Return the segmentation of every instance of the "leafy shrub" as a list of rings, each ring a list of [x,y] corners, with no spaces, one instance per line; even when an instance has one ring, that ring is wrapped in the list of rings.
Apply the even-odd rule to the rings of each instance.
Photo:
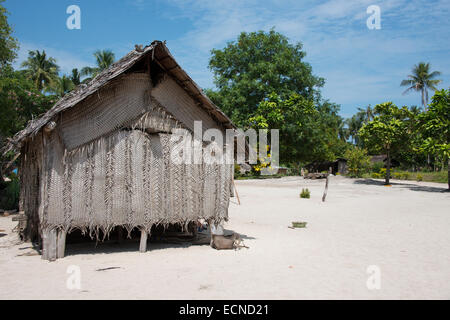
[[[401,173],[395,172],[392,174],[392,178],[397,179],[402,179],[402,175],[403,176]]]
[[[409,179],[409,173],[407,172],[405,172],[401,174],[402,179],[407,180]]]
[[[309,200],[310,196],[310,190],[309,192],[308,188],[302,188],[302,190],[300,194],[300,198],[308,198]]]
[[[371,177],[375,179],[380,179],[384,177],[379,173],[375,172],[374,172],[371,174]]]
[[[356,147],[346,149],[344,156],[347,160],[348,170],[350,177],[361,177],[368,169],[370,165],[370,159],[367,155],[367,150]]]
[[[371,168],[372,172],[379,173],[380,173],[381,169],[385,168],[384,167],[384,162],[380,161],[376,162],[374,162],[371,166]]]
[[[423,180],[423,176],[421,174],[417,174],[416,179],[418,181],[422,181]]]

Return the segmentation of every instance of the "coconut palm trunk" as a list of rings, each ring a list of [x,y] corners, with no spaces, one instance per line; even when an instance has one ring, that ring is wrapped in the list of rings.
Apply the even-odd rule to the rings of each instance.
[[[388,148],[387,152],[387,156],[386,171],[385,181],[385,185],[389,185],[390,183],[390,178],[391,160],[390,151]]]

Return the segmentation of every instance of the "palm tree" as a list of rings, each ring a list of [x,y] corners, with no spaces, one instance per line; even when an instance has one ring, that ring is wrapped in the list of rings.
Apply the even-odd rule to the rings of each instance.
[[[70,77],[63,75],[62,77],[57,79],[54,83],[53,88],[48,91],[54,92],[57,96],[61,97],[65,95],[67,93],[74,89],[75,86]]]
[[[38,50],[34,51],[29,51],[29,56],[26,61],[23,62],[21,66],[26,68],[25,72],[32,80],[36,85],[37,89],[41,91],[45,87],[51,86],[58,76],[59,67],[56,63],[55,59],[51,57],[47,58],[45,50],[41,51]]]
[[[358,112],[350,118],[346,119],[346,123],[348,127],[348,133],[351,138],[352,143],[353,143],[359,146],[361,142],[358,136],[358,133],[361,127],[370,120],[366,120],[368,119],[368,114],[370,115],[371,119],[373,119],[373,115],[372,110],[369,105],[370,114],[368,111],[364,109],[358,108],[359,112]]]
[[[97,50],[94,54],[96,61],[97,66],[95,67],[84,67],[81,71],[81,75],[84,76],[88,76],[88,78],[84,80],[83,81],[83,82],[87,82],[93,78],[102,71],[106,69],[112,64],[113,64],[115,60],[115,56],[113,52],[110,50]]]
[[[80,81],[81,75],[77,68],[73,68],[75,69],[72,69],[72,76],[71,74],[70,79],[76,87],[78,85],[82,82]]]
[[[428,103],[428,89],[437,90],[436,86],[442,81],[434,78],[442,74],[438,71],[430,72],[430,63],[419,62],[419,64],[415,65],[412,70],[412,74],[407,77],[410,79],[403,80],[400,85],[403,86],[409,86],[409,88],[405,90],[403,94],[405,94],[412,90],[414,90],[421,93],[422,99],[422,105],[426,110],[426,106]]]
[[[364,116],[362,114],[360,117],[362,117],[363,116],[364,119],[364,123],[367,123],[373,120],[374,114],[373,115],[373,110],[369,104],[365,109],[363,108],[359,108],[358,106],[359,113],[364,113]]]

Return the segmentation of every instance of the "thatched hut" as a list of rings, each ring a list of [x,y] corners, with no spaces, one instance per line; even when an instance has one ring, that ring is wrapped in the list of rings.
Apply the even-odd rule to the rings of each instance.
[[[145,251],[147,238],[152,226],[178,224],[186,226],[189,222],[204,219],[217,223],[227,219],[231,182],[233,171],[231,165],[219,164],[175,164],[170,161],[171,137],[173,128],[182,128],[194,132],[194,121],[202,120],[203,130],[214,128],[223,132],[227,129],[236,129],[229,118],[205,96],[203,92],[177,63],[163,42],[156,41],[142,49],[138,47],[96,77],[86,85],[82,85],[64,97],[51,109],[41,117],[32,121],[10,141],[9,149],[15,149],[21,153],[20,177],[21,183],[20,210],[25,213],[27,222],[22,236],[29,240],[42,239],[43,258],[51,260],[64,256],[66,234],[77,228],[92,236],[107,235],[114,227],[121,226],[131,232],[135,227],[141,231],[141,251]]]

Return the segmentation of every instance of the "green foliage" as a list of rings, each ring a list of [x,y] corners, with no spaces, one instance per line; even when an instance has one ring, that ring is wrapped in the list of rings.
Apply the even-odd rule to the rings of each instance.
[[[96,67],[86,67],[82,68],[81,72],[81,76],[88,76],[88,78],[84,79],[83,82],[85,83],[91,80],[92,79],[102,71],[106,69],[112,64],[113,64],[115,60],[115,56],[113,52],[110,50],[98,50],[93,53],[96,60]]]
[[[28,121],[37,117],[51,107],[56,100],[54,96],[45,95],[36,89],[35,85],[22,71],[15,71],[9,66],[5,66],[0,74],[0,150],[4,147],[7,137],[10,137],[20,130],[24,128]],[[4,156],[0,152],[0,163],[5,164],[11,160],[11,155]],[[0,175],[8,173],[3,171],[4,167],[0,166]],[[10,170],[15,166],[12,166],[8,169]]]
[[[27,76],[22,71],[15,71],[10,67],[4,69],[0,78],[0,105],[2,106],[0,109],[0,136],[7,137],[12,135],[23,128],[29,120],[36,117],[49,109],[49,108],[56,100],[54,96],[45,95],[37,90],[33,82],[29,80]]]
[[[386,184],[389,184],[389,178],[390,160],[392,156],[407,148],[411,149],[411,139],[413,132],[413,128],[414,124],[412,120],[414,118],[410,110],[406,107],[399,108],[391,102],[386,102],[375,106],[374,111],[374,116],[373,120],[363,125],[359,132],[359,136],[363,140],[365,145],[374,153],[386,153],[388,158],[388,170],[386,176]]]
[[[416,180],[419,181],[423,181],[423,176],[421,174],[417,174],[416,176]]]
[[[81,75],[77,68],[73,68],[75,69],[72,69],[72,73],[70,77],[70,79],[75,86],[78,86],[81,82]]]
[[[450,110],[450,90],[443,90],[445,89],[435,92],[428,110],[425,112],[419,115],[418,126],[422,138],[422,142],[417,149],[420,151],[436,155],[448,161],[447,176],[449,190],[450,188]]]
[[[421,133],[423,141],[418,149],[424,152],[439,155],[445,158],[450,156],[450,90],[439,90],[441,91],[436,91],[428,110],[419,116],[419,129]]]
[[[430,63],[421,62],[414,66],[412,70],[412,74],[408,75],[408,79],[402,81],[400,86],[408,86],[404,94],[409,92],[413,90],[421,93],[422,99],[421,99],[423,108],[427,105],[428,101],[428,89],[437,90],[436,86],[442,81],[440,80],[434,79],[441,74],[439,71],[430,72]]]
[[[375,179],[379,179],[383,178],[383,175],[379,173],[375,172],[372,172],[371,175],[371,177]]]
[[[384,162],[380,161],[378,161],[371,164],[371,171],[376,173],[380,173],[381,169],[384,168]]]
[[[19,178],[15,175],[11,175],[11,181],[0,184],[0,208],[7,210],[17,209],[18,207],[20,187],[19,186]]]
[[[300,194],[300,198],[305,198],[309,199],[310,197],[310,192],[308,188],[302,188],[302,190]]]
[[[347,149],[344,156],[347,160],[347,164],[349,175],[352,177],[361,177],[368,169],[370,165],[370,159],[367,154],[367,150],[358,148],[357,146]]]
[[[273,92],[277,93],[283,100],[294,94],[300,95],[307,99],[318,98],[319,92],[315,89],[323,86],[324,80],[313,75],[311,66],[302,60],[305,56],[301,43],[290,44],[287,37],[272,30],[268,32],[261,31],[248,33],[242,32],[236,41],[229,42],[227,46],[221,50],[213,49],[209,65],[214,75],[214,82],[218,91],[207,90],[208,95],[238,126],[243,127],[247,124],[248,118],[254,114],[259,104]]]
[[[280,138],[280,162],[287,164],[302,161],[306,162],[310,161],[333,160],[338,156],[342,156],[348,143],[338,138],[338,125],[340,117],[337,115],[338,109],[336,105],[326,102],[322,104],[317,104],[310,100],[298,94],[293,94],[285,100],[276,94],[269,94],[268,98],[263,100],[258,106],[255,112],[248,120],[247,125],[255,129],[271,129],[276,128],[280,130],[279,134]]]
[[[23,62],[21,66],[25,68],[26,75],[35,83],[36,88],[40,91],[45,88],[48,89],[52,87],[58,78],[59,67],[56,63],[55,59],[51,57],[47,57],[45,50],[41,52],[39,50],[33,51],[31,50],[28,57],[26,61]]]
[[[392,174],[392,178],[396,179],[400,179],[402,178],[402,174],[398,172],[393,172]]]
[[[75,86],[70,77],[63,75],[62,77],[58,77],[53,84],[51,88],[47,91],[55,93],[58,97],[61,97],[75,88]]]
[[[376,115],[373,120],[364,125],[359,131],[359,135],[368,146],[372,150],[376,152],[393,152],[403,147],[408,140],[408,136],[410,132],[409,127],[408,119],[410,119],[410,112],[407,107],[398,108],[391,102],[388,102],[376,105],[374,110]]]
[[[13,62],[17,55],[17,51],[19,47],[16,39],[12,35],[12,30],[7,20],[7,15],[8,13],[2,4],[5,0],[0,0],[0,70],[3,69],[7,65]]]
[[[360,138],[358,134],[362,126],[373,119],[373,110],[369,104],[366,109],[358,108],[359,111],[354,115],[352,117],[345,120],[345,124],[347,125],[347,133],[349,137],[351,137],[352,142],[359,147],[363,147],[364,145],[363,141]]]

